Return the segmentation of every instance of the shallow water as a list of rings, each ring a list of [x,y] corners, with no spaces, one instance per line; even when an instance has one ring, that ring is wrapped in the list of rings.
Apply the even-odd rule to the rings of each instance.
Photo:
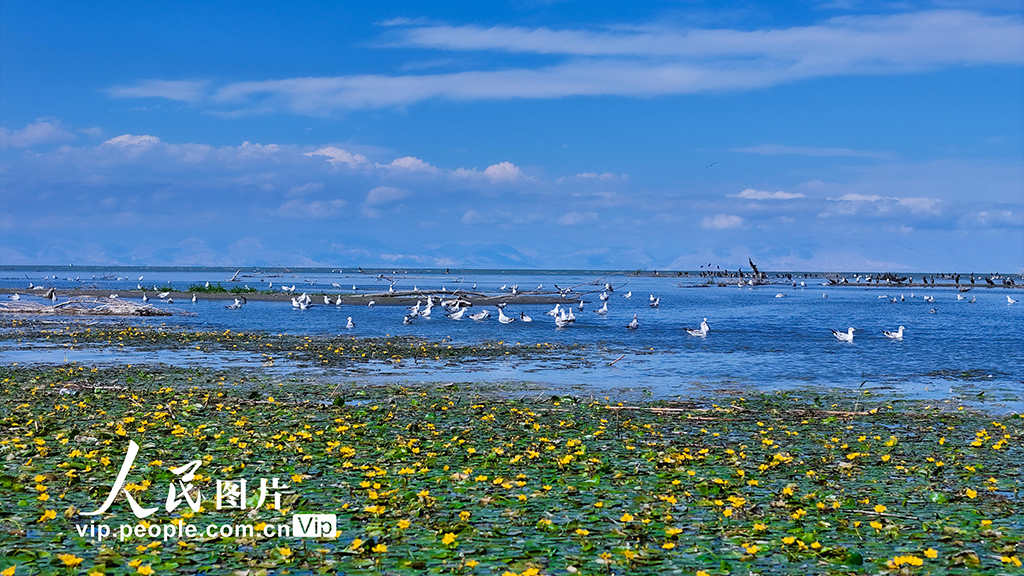
[[[585,386],[591,390],[622,388],[646,389],[658,397],[690,393],[696,390],[829,387],[885,389],[899,395],[940,398],[986,391],[1016,405],[1024,388],[1024,303],[1007,306],[1007,293],[1020,300],[1022,291],[993,288],[971,290],[978,302],[957,301],[955,289],[823,287],[820,279],[808,279],[806,289],[783,284],[750,288],[697,286],[699,279],[614,276],[608,316],[592,313],[600,304],[596,293],[590,295],[574,326],[557,330],[546,312],[552,305],[509,306],[505,312],[512,317],[524,310],[535,322],[503,325],[496,321],[497,311],[485,322],[449,320],[435,308],[435,318],[403,326],[404,307],[318,306],[300,312],[286,302],[251,302],[240,311],[226,310],[223,301],[205,300],[157,305],[193,312],[197,315],[131,320],[143,324],[295,334],[350,334],[354,336],[410,335],[433,340],[448,338],[460,343],[489,342],[588,344],[584,362],[572,361],[571,369],[514,359],[438,369],[430,365],[361,367],[353,371],[338,371],[337,378],[486,381],[519,380]],[[0,271],[0,288],[26,288],[28,281],[65,288],[92,285],[114,292],[134,288],[141,274],[145,285],[172,283],[184,290],[190,283],[225,281],[233,272],[202,270],[116,272],[122,280],[92,280],[93,271],[76,269],[74,274],[86,282],[67,281],[67,270],[55,273],[65,280],[41,280],[55,271],[22,272]],[[596,279],[599,274],[518,272],[473,274],[459,277],[433,273],[403,276],[395,289],[452,289],[477,284],[477,291],[496,292],[501,285],[519,284],[521,290],[578,284]],[[349,292],[355,282],[361,292],[387,290],[388,282],[375,282],[373,276],[322,271],[275,278],[243,278],[241,283],[265,289],[268,283],[298,285],[297,292]],[[0,362],[62,362],[69,351],[0,347]],[[235,362],[256,366],[260,358],[219,359],[179,353],[146,352],[143,359],[183,365]],[[66,356],[84,362],[108,354],[110,359],[125,361],[116,351],[95,352],[79,349]],[[705,316],[712,330],[706,338],[690,337],[682,327],[696,327]],[[854,343],[838,342],[829,330],[856,327]],[[900,324],[907,328],[903,342],[883,338],[881,330],[895,330]],[[624,327],[638,313],[640,329],[632,332]],[[647,305],[650,293],[662,299],[657,310]],[[892,303],[878,296],[905,297],[905,302]],[[628,355],[612,367],[606,365],[621,354]],[[343,328],[350,315],[357,328]],[[926,294],[935,297],[933,305],[922,300]],[[655,354],[634,355],[642,349]],[[621,296],[631,290],[631,300]]]

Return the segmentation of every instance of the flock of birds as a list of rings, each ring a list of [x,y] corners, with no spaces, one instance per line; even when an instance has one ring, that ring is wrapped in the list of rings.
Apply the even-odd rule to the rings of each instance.
[[[420,299],[412,306],[407,308],[408,313],[403,318],[403,325],[412,325],[416,319],[431,319],[435,308],[440,308],[443,316],[453,320],[470,319],[481,323],[491,317],[491,312],[485,309],[475,313],[468,313],[471,302],[454,294],[452,299],[446,299],[432,295],[427,296],[425,306]],[[571,327],[577,320],[573,307],[557,303],[545,315],[552,317],[556,328]],[[497,320],[502,324],[511,324],[515,322],[530,323],[534,320],[524,312],[511,315],[506,314],[507,303],[497,303]],[[607,282],[598,297],[603,305],[592,312],[603,317],[609,313],[610,293],[615,289]],[[291,296],[291,303],[294,309],[307,310],[313,306],[313,299],[303,292],[299,297]],[[711,330],[705,317],[697,328],[683,328],[690,336],[705,338]],[[852,343],[856,329],[850,326],[846,331],[831,330],[832,336],[843,342]],[[905,327],[901,325],[894,331],[883,330],[882,335],[890,340],[903,341]],[[236,296],[232,303],[224,307],[230,310],[239,310],[248,303],[244,296]],[[341,294],[333,301],[325,294],[322,301],[325,306],[341,306],[343,302]],[[156,298],[169,304],[174,302],[170,291],[157,291]],[[632,319],[625,327],[630,330],[640,329],[639,314],[635,313]],[[502,285],[500,291],[510,291],[513,296],[519,293],[519,285]],[[661,299],[651,294],[648,299],[648,305],[652,308],[659,308]],[[885,299],[893,303],[907,301],[904,296],[890,298],[886,295],[879,295],[877,299]],[[43,297],[57,303],[57,294],[51,287]],[[576,311],[584,312],[586,302],[581,298],[575,306]],[[279,287],[285,293],[295,293],[296,285]],[[150,299],[140,283],[137,288],[144,291],[140,299],[146,304]],[[928,303],[935,303],[935,297],[926,295],[921,298]],[[1017,300],[1006,294],[1007,305],[1017,304]],[[350,315],[345,326],[350,329],[356,327]],[[630,300],[633,295],[631,290],[620,297]],[[967,300],[959,291],[956,296],[957,301]],[[192,294],[191,302],[195,305],[198,301],[197,294]],[[8,298],[18,300],[22,297],[17,292]],[[388,290],[389,294],[395,293],[393,282]],[[371,308],[377,303],[371,299],[367,305]],[[785,298],[786,294],[778,293],[774,298]],[[117,299],[120,295],[113,293],[108,298]],[[29,290],[40,290],[30,283]],[[937,313],[937,308],[930,308],[929,313]],[[969,302],[976,303],[976,297],[972,296]],[[916,298],[912,291],[910,298]],[[828,298],[824,292],[821,297]],[[341,287],[335,282],[334,287]],[[543,284],[536,289],[543,289]],[[353,285],[353,291],[358,289]]]

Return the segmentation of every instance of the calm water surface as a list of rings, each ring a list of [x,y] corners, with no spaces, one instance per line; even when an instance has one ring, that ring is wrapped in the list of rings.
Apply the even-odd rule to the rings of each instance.
[[[505,312],[512,317],[525,311],[535,322],[501,325],[494,316],[484,322],[450,320],[435,310],[435,318],[403,326],[404,306],[317,306],[301,312],[286,302],[251,302],[239,311],[226,310],[222,300],[157,304],[197,315],[132,320],[141,324],[178,326],[206,330],[264,331],[269,333],[369,336],[405,335],[462,342],[556,343],[588,345],[578,360],[564,366],[512,360],[445,368],[443,372],[429,365],[396,368],[384,365],[358,369],[362,379],[461,380],[520,380],[584,386],[597,391],[621,388],[645,389],[660,397],[715,389],[835,387],[857,388],[863,383],[909,396],[945,398],[988,391],[1006,405],[1020,405],[1024,380],[1024,290],[972,289],[977,302],[958,301],[954,288],[820,287],[821,279],[806,279],[807,288],[782,284],[750,288],[697,286],[702,281],[692,278],[619,277],[607,278],[615,287],[606,317],[592,312],[601,305],[596,293],[590,295],[574,326],[557,330],[546,312],[552,305],[510,305]],[[145,270],[108,272],[80,269],[66,270],[0,271],[0,288],[26,288],[29,282],[60,288],[95,287],[113,292],[133,289],[140,282],[145,286],[170,284],[181,290],[193,283],[224,282],[233,272],[188,269],[158,272]],[[396,290],[454,288],[496,293],[502,285],[518,284],[521,290],[571,286],[595,280],[599,274],[518,272],[447,275],[432,272],[399,276]],[[272,277],[242,277],[240,284],[261,288],[296,284],[297,292],[350,292],[354,283],[360,292],[387,291],[388,282],[375,282],[373,275],[311,271]],[[0,362],[141,361],[135,353],[98,350],[30,349],[8,343],[0,348]],[[174,351],[154,360],[181,365],[232,363],[224,356],[205,357]],[[705,339],[688,336],[682,327],[696,327],[705,316],[712,330]],[[829,330],[856,327],[854,343],[839,342]],[[902,343],[883,338],[881,330],[895,330],[900,324],[906,328]],[[632,332],[624,327],[638,313],[640,329]],[[233,361],[258,366],[259,358],[241,356]],[[662,298],[659,309],[648,306],[649,294]],[[610,368],[607,364],[623,353],[628,356]],[[1023,303],[1008,306],[1007,293]],[[350,315],[357,328],[343,328]]]

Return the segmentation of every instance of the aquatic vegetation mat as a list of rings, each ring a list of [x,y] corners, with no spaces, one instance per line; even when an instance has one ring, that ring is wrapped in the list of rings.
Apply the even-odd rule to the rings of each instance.
[[[940,410],[918,402],[843,397],[766,394],[704,402],[619,405],[614,399],[565,397],[453,386],[423,387],[294,384],[269,380],[241,383],[229,372],[76,367],[0,369],[0,573],[5,574],[593,574],[1021,574],[1022,417],[1014,415],[993,416],[968,410]],[[337,532],[302,538],[267,535],[268,527],[297,526],[294,514],[334,514]],[[103,508],[134,442],[138,451],[110,505]]]
[[[360,338],[344,335],[306,335],[272,334],[255,331],[204,331],[161,326],[154,327],[123,324],[43,323],[17,319],[0,324],[0,341],[15,341],[21,346],[60,344],[68,348],[87,347],[114,349],[125,347],[141,350],[193,349],[202,352],[248,352],[260,355],[266,366],[273,366],[276,360],[300,361],[312,366],[324,367],[343,366],[371,362],[399,364],[411,362],[460,363],[468,359],[500,359],[509,357],[545,360],[566,358],[565,352],[584,349],[583,345],[565,345],[542,343],[531,345],[503,341],[486,341],[470,344],[453,342],[448,339],[434,340],[405,336],[369,337]]]

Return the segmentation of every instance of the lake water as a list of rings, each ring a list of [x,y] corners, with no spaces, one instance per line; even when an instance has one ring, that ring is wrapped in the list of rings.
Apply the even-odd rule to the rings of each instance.
[[[368,336],[405,335],[462,342],[554,343],[587,345],[572,368],[513,359],[439,370],[427,365],[399,368],[380,366],[361,376],[370,379],[455,380],[520,380],[585,387],[597,391],[625,388],[646,390],[659,397],[722,389],[857,388],[862,384],[913,397],[949,398],[988,391],[1006,405],[1018,405],[1024,386],[1024,302],[1008,306],[1006,295],[1023,300],[1024,291],[999,288],[975,288],[960,302],[954,288],[827,287],[819,277],[804,280],[808,286],[794,288],[788,283],[750,288],[700,286],[701,278],[633,277],[618,275],[605,279],[614,285],[606,317],[592,312],[602,303],[591,293],[574,326],[557,330],[551,317],[544,314],[552,305],[509,305],[505,314],[518,317],[520,310],[534,318],[532,323],[499,324],[495,308],[487,322],[449,320],[436,309],[434,318],[403,326],[404,306],[316,306],[301,312],[286,302],[251,302],[240,310],[226,310],[222,300],[157,304],[196,315],[137,319],[132,322],[207,330],[263,331],[272,333]],[[62,288],[95,287],[113,292],[134,289],[139,282],[146,286],[171,284],[183,290],[192,283],[223,282],[234,272],[204,269],[102,271],[78,268],[57,270],[0,270],[0,288],[26,288],[29,282]],[[593,281],[604,273],[517,272],[399,273],[395,290],[470,287],[475,283],[479,292],[499,293],[502,285],[518,284],[521,290],[571,286]],[[386,291],[389,283],[352,271],[306,270],[274,277],[244,277],[240,283],[259,288],[296,284],[297,292],[350,292],[354,283],[360,292]],[[0,349],[0,362],[55,362],[118,357],[108,351],[32,350],[6,345]],[[854,343],[839,342],[829,330],[856,327]],[[705,316],[711,329],[706,338],[691,337],[682,328],[696,328]],[[904,325],[904,341],[891,341],[880,333]],[[185,365],[203,363],[193,355],[162,360]],[[638,313],[640,329],[633,331],[624,327]],[[662,299],[659,308],[649,307],[649,294]],[[350,315],[357,327],[344,329]],[[607,366],[622,354],[627,356],[611,367]]]

